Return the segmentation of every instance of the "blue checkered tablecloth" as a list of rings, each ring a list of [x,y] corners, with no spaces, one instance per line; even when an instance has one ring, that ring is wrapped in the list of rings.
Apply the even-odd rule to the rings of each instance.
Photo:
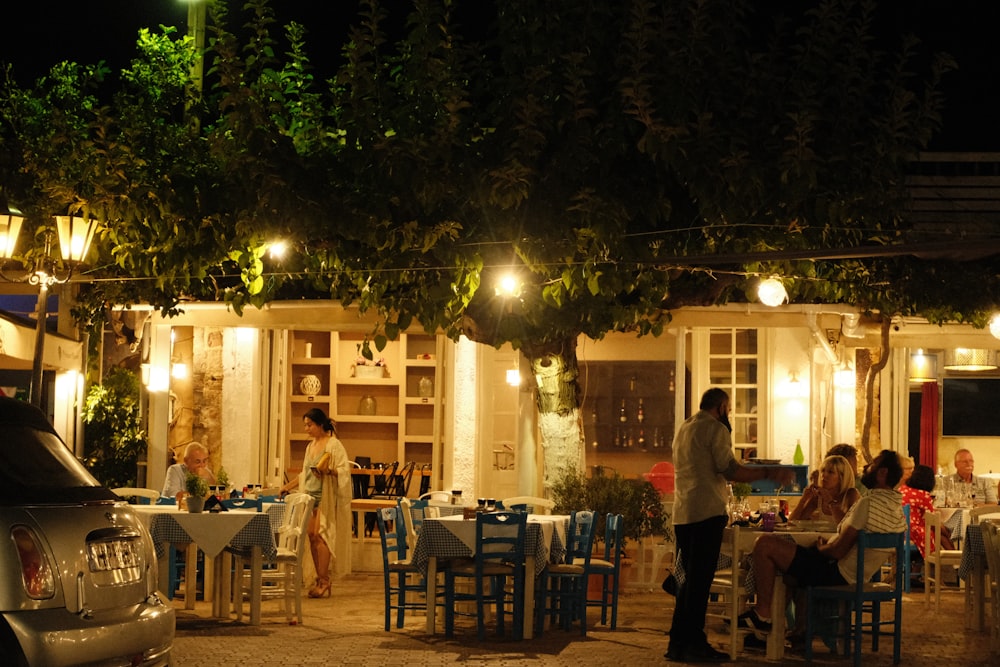
[[[426,575],[427,564],[431,555],[439,559],[460,558],[471,558],[473,554],[469,547],[445,526],[444,522],[427,517],[424,522],[413,552],[412,561],[422,574]],[[560,530],[553,526],[551,543],[546,554],[546,547],[542,542],[543,530],[540,524],[529,519],[526,527],[525,548],[527,552],[535,555],[535,575],[540,574],[548,562],[560,562],[565,558],[566,548],[560,536]],[[566,517],[566,529],[570,518]]]
[[[264,512],[269,518],[273,532],[277,532],[283,523],[284,519],[286,503],[282,502],[269,503],[264,507]]]
[[[245,555],[249,553],[253,546],[259,546],[264,560],[273,561],[277,553],[271,522],[266,513],[253,513],[250,519],[229,541],[225,549],[230,552]],[[175,543],[189,543],[194,541],[170,513],[159,513],[152,516],[149,527],[149,531],[154,543],[157,556],[162,559],[166,553],[166,546]]]
[[[986,554],[981,525],[970,525],[966,527],[965,539],[962,542],[962,555],[960,563],[958,567],[958,576],[963,579],[967,579],[972,572],[974,567],[976,558],[984,558]]]

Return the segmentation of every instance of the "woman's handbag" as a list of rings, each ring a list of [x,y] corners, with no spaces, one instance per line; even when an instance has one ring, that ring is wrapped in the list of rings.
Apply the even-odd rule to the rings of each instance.
[[[315,467],[318,472],[322,474],[328,473],[331,461],[331,455],[328,451],[321,456]]]

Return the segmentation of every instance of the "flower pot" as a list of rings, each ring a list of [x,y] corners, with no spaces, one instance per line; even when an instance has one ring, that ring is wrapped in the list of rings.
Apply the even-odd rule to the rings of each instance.
[[[384,366],[368,366],[356,365],[354,368],[354,374],[356,378],[376,379],[384,377]]]
[[[200,513],[203,511],[206,500],[204,497],[188,495],[187,500],[187,511],[190,513]]]

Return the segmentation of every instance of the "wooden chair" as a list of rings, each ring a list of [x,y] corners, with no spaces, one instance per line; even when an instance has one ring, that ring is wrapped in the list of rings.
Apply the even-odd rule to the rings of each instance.
[[[262,571],[260,599],[281,599],[288,623],[292,623],[292,607],[294,603],[295,617],[298,623],[302,623],[303,562],[308,538],[308,525],[311,517],[314,500],[308,493],[293,493],[285,497],[286,506],[282,524],[277,531],[277,545],[276,568]],[[238,554],[234,557],[236,564],[234,581],[238,587],[233,596],[237,621],[242,621],[243,595],[252,596],[250,572],[245,569],[249,561],[249,554]]]
[[[947,550],[941,548],[941,518],[939,512],[926,512],[924,516],[925,524],[924,577],[925,604],[930,604],[932,588],[935,602],[935,610],[939,610],[943,568],[959,566],[961,560],[962,552],[958,550]]]
[[[396,612],[396,628],[404,628],[405,611],[426,610],[426,589],[419,572],[408,557],[405,522],[405,517],[408,512],[401,506],[380,509],[376,514],[376,518],[382,549],[384,596],[384,631],[390,631],[392,612]],[[412,594],[413,598],[408,598],[408,594]]]
[[[581,635],[586,635],[587,589],[594,537],[595,513],[589,510],[572,512],[567,537],[567,552],[565,562],[547,565],[540,576],[536,590],[536,636],[541,634],[546,616],[559,621],[562,628],[568,630],[574,620],[579,620]]]
[[[847,605],[847,614],[835,616],[844,623],[845,649],[853,644],[853,660],[855,667],[860,667],[864,629],[866,625],[871,628],[872,650],[877,652],[882,625],[893,625],[893,664],[899,664],[901,657],[903,578],[902,562],[904,555],[905,531],[898,533],[871,533],[867,531],[860,531],[857,538],[856,583],[842,586],[807,586],[807,619],[805,641],[805,657],[807,662],[811,662],[814,631],[821,600],[835,600]],[[865,552],[872,549],[892,550],[892,555],[886,557],[892,559],[892,578],[890,582],[872,581],[865,574]],[[881,606],[882,602],[892,602],[894,611],[892,621],[881,621]],[[863,617],[866,608],[870,610],[871,622],[865,625]]]
[[[742,539],[743,529],[739,526],[725,527],[721,553],[730,558],[731,566],[725,569],[717,569],[710,590],[716,601],[709,604],[708,617],[720,618],[728,622],[729,644],[729,655],[731,660],[736,660],[742,646],[744,637],[754,631],[741,627],[737,619],[746,607],[747,597],[747,571],[741,568],[741,564],[749,549],[743,549],[743,542],[750,544],[751,540]]]
[[[390,495],[397,497],[407,497],[416,463],[412,461],[403,465],[398,472],[394,474],[390,480]]]
[[[455,609],[455,602],[474,600],[476,604],[477,636],[480,641],[485,640],[485,609],[488,600],[493,609],[497,624],[497,634],[503,635],[505,607],[509,600],[513,606],[513,637],[520,640],[523,636],[524,617],[525,561],[525,538],[527,514],[522,512],[497,512],[493,513],[478,513],[476,517],[476,551],[471,562],[457,562],[445,569],[445,635],[453,637]],[[473,579],[476,588],[473,594],[461,593],[456,590],[456,578]],[[506,583],[508,579],[512,581],[512,599],[508,599]],[[485,592],[488,584],[490,593]]]
[[[419,497],[420,500],[428,500],[449,502],[451,498],[451,493],[448,491],[438,490],[437,490],[423,492]]]
[[[979,525],[982,519],[986,518],[991,519],[1000,518],[1000,508],[996,505],[982,505],[968,510],[969,514],[968,515],[970,525]]]
[[[160,492],[153,489],[136,487],[117,487],[111,491],[126,501],[134,497],[138,501],[134,504],[140,504],[145,505],[154,504],[161,496]]]
[[[528,496],[517,496],[502,499],[503,507],[508,510],[518,510],[538,514],[550,514],[555,505],[555,501],[547,498]]]
[[[991,606],[990,621],[991,653],[1000,655],[1000,523],[995,520],[986,520],[981,522],[982,533],[987,560],[987,570],[991,573],[989,585],[989,594],[988,598]]]
[[[587,570],[588,580],[590,575],[600,576],[601,580],[601,594],[599,599],[587,597],[586,606],[601,607],[601,624],[607,624],[607,615],[609,606],[611,611],[610,629],[615,630],[617,625],[617,617],[621,572],[621,555],[624,547],[623,540],[624,531],[623,516],[619,514],[607,513],[605,523],[604,549],[603,557],[592,558]]]

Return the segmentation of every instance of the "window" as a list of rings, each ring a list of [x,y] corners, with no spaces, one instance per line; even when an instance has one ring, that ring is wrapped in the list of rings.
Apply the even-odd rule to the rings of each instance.
[[[709,386],[723,388],[731,396],[730,421],[733,428],[732,437],[738,459],[757,457],[758,412],[758,333],[756,329],[731,328],[711,328],[709,332]]]

